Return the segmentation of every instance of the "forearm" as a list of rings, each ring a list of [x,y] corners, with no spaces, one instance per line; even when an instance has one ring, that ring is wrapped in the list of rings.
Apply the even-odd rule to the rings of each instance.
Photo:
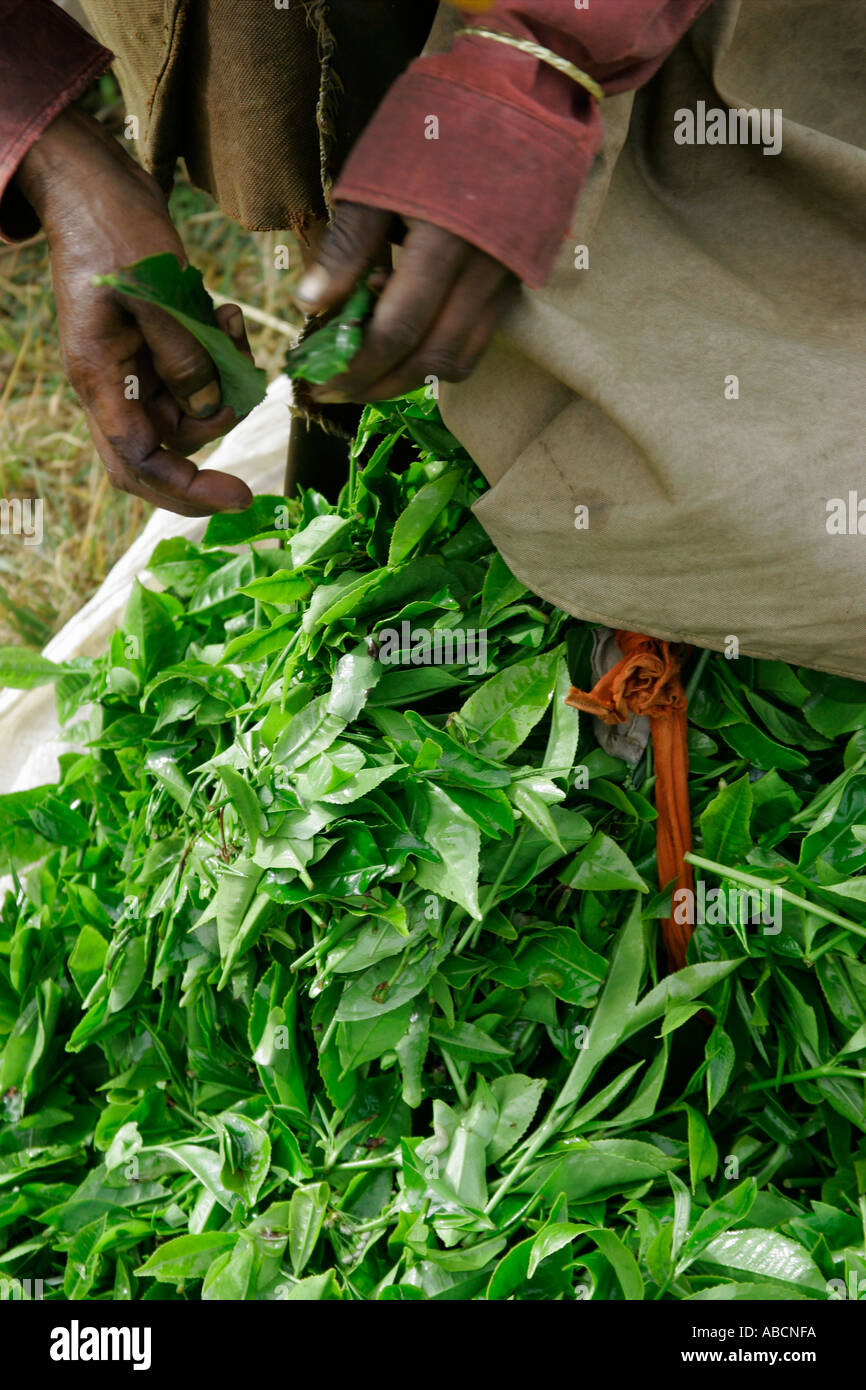
[[[27,177],[16,177],[26,159],[46,131],[96,76],[107,69],[113,56],[86,33],[79,25],[49,0],[0,0],[0,240],[19,240],[36,232],[40,221],[26,189]]]
[[[577,198],[603,138],[603,108],[583,85],[542,60],[508,45],[470,34],[456,39],[450,52],[419,58],[391,90],[349,160],[334,192],[335,199],[386,207],[410,217],[424,218],[461,236],[503,262],[532,287],[544,283],[568,227]],[[569,0],[498,0],[489,10],[465,16],[467,28],[489,28],[519,39],[529,39],[567,60],[601,85],[606,95],[639,86],[650,78],[709,0],[592,0],[587,10],[577,10]]]

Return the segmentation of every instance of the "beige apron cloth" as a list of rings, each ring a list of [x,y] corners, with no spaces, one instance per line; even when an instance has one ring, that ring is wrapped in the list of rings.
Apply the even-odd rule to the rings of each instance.
[[[740,651],[866,679],[866,534],[828,534],[828,503],[859,489],[866,513],[863,418],[866,354],[866,4],[852,0],[717,0],[646,89],[605,101],[606,141],[551,279],[542,292],[525,292],[471,381],[442,391],[443,415],[492,484],[475,511],[514,572],[534,591],[579,617],[718,650],[737,637]],[[677,145],[674,113],[701,100],[713,107],[783,108],[783,150],[774,157],[753,146]],[[589,246],[589,269],[574,269],[574,246]],[[740,399],[725,399],[726,377],[738,378]],[[588,507],[588,529],[575,529],[575,507]]]

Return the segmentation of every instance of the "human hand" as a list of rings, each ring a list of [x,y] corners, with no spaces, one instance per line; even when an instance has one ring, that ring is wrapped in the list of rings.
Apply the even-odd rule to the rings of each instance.
[[[451,382],[465,381],[477,365],[518,282],[512,272],[484,252],[459,237],[428,222],[411,219],[396,269],[390,274],[365,333],[364,342],[346,372],[309,391],[317,402],[371,401],[389,399],[419,387],[430,377]],[[391,212],[348,202],[339,204],[335,218],[319,250],[315,265],[303,276],[295,297],[306,313],[320,316],[341,304],[370,267],[380,262],[395,217]]]
[[[91,283],[95,275],[114,272],[144,257],[167,251],[186,261],[183,246],[169,216],[166,201],[156,182],[95,122],[72,107],[51,124],[25,157],[15,181],[39,216],[47,236],[57,305],[60,352],[64,370],[83,406],[93,440],[114,487],[181,515],[192,516],[245,509],[253,498],[244,481],[230,475],[196,467],[187,456],[232,428],[237,417],[221,404],[218,374],[207,352],[164,310]],[[238,348],[251,357],[241,310],[232,304],[217,310],[217,320]]]

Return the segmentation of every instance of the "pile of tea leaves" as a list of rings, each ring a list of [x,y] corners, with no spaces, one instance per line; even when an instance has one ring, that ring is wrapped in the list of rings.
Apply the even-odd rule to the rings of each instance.
[[[592,628],[538,600],[512,576],[470,510],[484,483],[423,393],[366,409],[342,499],[258,497],[247,513],[213,517],[202,543],[161,541],[106,654],[57,666],[24,649],[0,652],[0,683],[26,686],[53,679],[68,741],[59,783],[0,797],[0,869],[10,876],[0,915],[0,1277],[43,1280],[46,1297],[61,1299],[635,1300],[819,1299],[841,1296],[866,1276],[866,959],[866,705],[861,684],[769,662],[704,654],[685,670],[690,687],[690,782],[699,888],[707,904],[682,971],[667,976],[657,932],[671,895],[656,888],[652,759],[631,768],[598,747],[590,720],[563,704],[570,683],[589,688]],[[767,893],[772,915],[723,910],[717,889],[750,886]]]

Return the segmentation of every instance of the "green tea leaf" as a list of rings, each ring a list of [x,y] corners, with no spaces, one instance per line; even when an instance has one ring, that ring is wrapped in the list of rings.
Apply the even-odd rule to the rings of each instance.
[[[426,788],[427,816],[424,831],[425,840],[439,854],[439,862],[431,863],[425,860],[418,865],[416,881],[420,886],[459,904],[474,918],[481,919],[478,897],[480,834],[477,824],[454,801],[435,785],[429,783]]]
[[[373,294],[365,284],[359,284],[335,317],[323,327],[312,333],[288,353],[284,370],[291,378],[301,378],[314,384],[322,384],[345,371],[361,346],[363,335],[363,324],[373,304]]]
[[[160,1281],[177,1284],[184,1280],[202,1278],[217,1256],[231,1250],[237,1242],[237,1236],[230,1232],[215,1231],[177,1237],[167,1241],[156,1250],[135,1272],[137,1276],[148,1276]]]
[[[25,690],[56,681],[69,668],[48,660],[38,652],[27,648],[11,646],[12,647],[0,647],[0,687]]]
[[[523,743],[548,708],[556,685],[560,651],[555,650],[542,656],[510,666],[489,679],[463,704],[459,713],[472,738],[478,742],[480,752],[488,758],[501,759],[513,752]]]
[[[626,854],[615,841],[598,831],[559,877],[570,887],[603,891],[622,891],[636,888],[641,892],[649,892],[649,886],[637,872]]]
[[[297,1277],[301,1274],[311,1258],[322,1228],[330,1199],[330,1189],[327,1183],[321,1183],[297,1188],[292,1197],[290,1207],[289,1246],[293,1272]]]
[[[392,530],[388,558],[389,565],[399,565],[424,536],[453,496],[460,479],[459,473],[455,470],[443,473],[421,487],[398,518]]]
[[[108,286],[125,295],[158,306],[178,321],[208,352],[218,372],[223,404],[229,406],[239,417],[246,414],[264,399],[267,378],[264,370],[255,367],[218,326],[210,297],[205,289],[201,272],[191,266],[182,267],[176,256],[167,252],[150,256],[116,273],[94,277],[95,284]]]
[[[745,859],[751,847],[751,838],[749,825],[752,805],[752,791],[748,776],[743,776],[721,790],[713,799],[701,815],[700,824],[707,856],[723,864],[737,864]]]

